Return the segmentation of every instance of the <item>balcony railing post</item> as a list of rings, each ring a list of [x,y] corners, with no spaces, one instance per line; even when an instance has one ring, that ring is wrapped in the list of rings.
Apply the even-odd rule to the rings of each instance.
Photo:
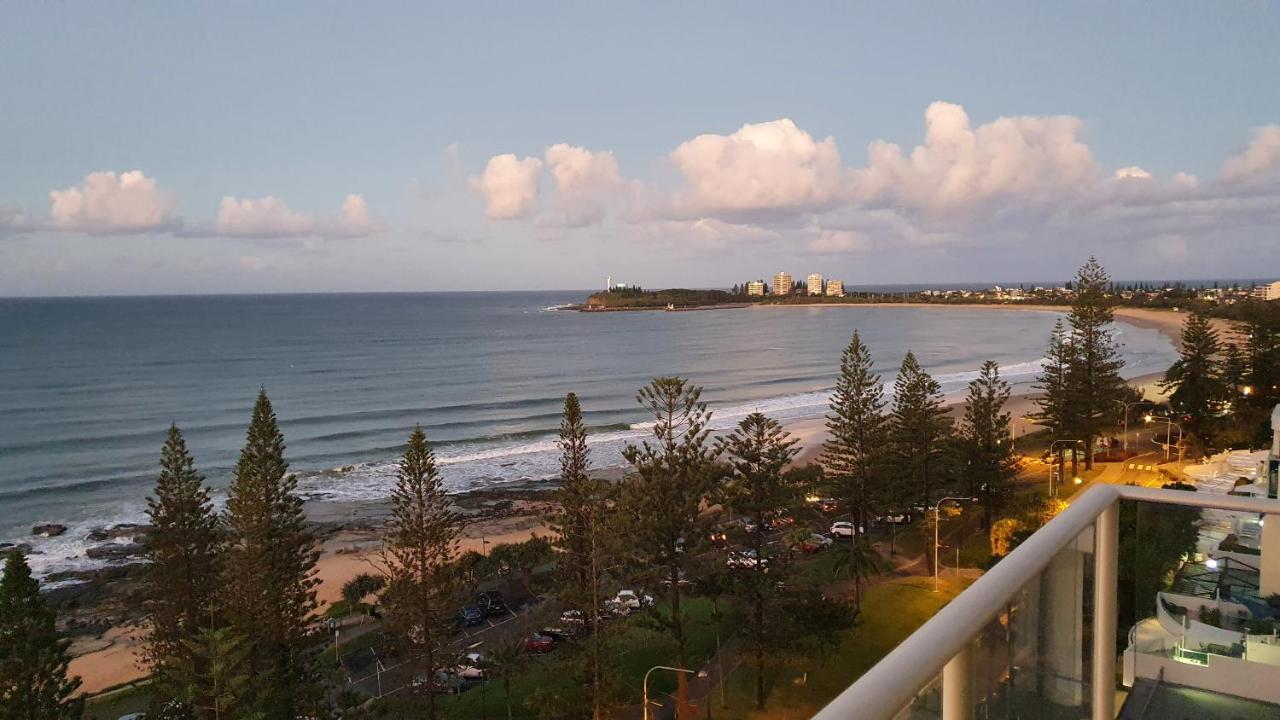
[[[973,690],[973,662],[972,643],[968,644],[944,666],[942,677],[942,720],[972,720],[974,707]]]
[[[1092,720],[1115,720],[1115,691],[1114,682],[1116,667],[1117,594],[1119,513],[1119,501],[1113,503],[1099,514],[1095,523],[1092,673]]]

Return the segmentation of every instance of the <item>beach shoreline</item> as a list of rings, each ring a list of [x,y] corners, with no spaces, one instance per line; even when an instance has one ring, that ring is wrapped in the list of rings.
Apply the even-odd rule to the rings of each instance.
[[[383,529],[390,510],[390,498],[355,501],[315,500],[307,503],[308,518],[319,530],[321,552],[315,571],[321,611],[341,598],[341,586],[357,574],[382,571],[381,553]],[[459,550],[485,552],[496,544],[521,542],[537,535],[551,534],[546,519],[554,505],[546,496],[556,485],[544,480],[531,480],[461,493],[453,497],[469,518],[460,539]],[[141,659],[143,631],[136,621],[112,625],[100,634],[77,637],[69,673],[81,676],[83,693],[94,693],[143,678]],[[824,416],[787,420],[783,427],[798,442],[799,452],[793,465],[803,465],[818,461],[827,436]],[[1116,321],[1159,331],[1176,346],[1186,312],[1137,308],[1116,308]],[[1066,313],[1065,306],[903,303],[845,304],[810,304],[751,306],[756,307],[817,307],[864,308],[868,307],[977,308]],[[1035,409],[1029,382],[1016,385],[1006,409],[1013,417],[1016,437],[1033,431],[1027,416]],[[1159,372],[1129,379],[1130,385],[1143,388],[1149,397],[1159,397]],[[626,473],[624,468],[611,467],[598,470],[602,478],[616,481]],[[953,393],[945,400],[953,412],[963,405],[963,393]]]

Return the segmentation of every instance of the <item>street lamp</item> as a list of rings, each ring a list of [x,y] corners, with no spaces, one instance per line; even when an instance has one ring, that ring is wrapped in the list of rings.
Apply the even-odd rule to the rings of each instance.
[[[649,674],[656,670],[667,670],[679,673],[697,675],[695,671],[687,669],[659,665],[651,668],[645,673],[642,684],[643,688],[643,720],[649,720],[649,710],[650,704],[648,690],[648,684]]]
[[[1152,414],[1148,414],[1145,418],[1145,422],[1149,423],[1155,420],[1161,420],[1165,421],[1167,426],[1166,435],[1166,442],[1159,444],[1163,445],[1165,462],[1169,461],[1169,441],[1173,426],[1177,428],[1179,433],[1177,444],[1179,455],[1179,461],[1181,461],[1182,451],[1181,445],[1183,437],[1183,429],[1180,424],[1176,423],[1169,416],[1156,416]]]
[[[932,508],[935,515],[934,567],[934,585],[933,592],[939,592],[939,565],[938,558],[940,546],[939,536],[940,516],[940,506],[947,501],[952,500],[959,502],[977,502],[979,498],[964,496],[949,496],[939,500]]]
[[[1127,455],[1128,446],[1127,442],[1128,424],[1128,417],[1129,409],[1137,405],[1152,403],[1143,399],[1127,403],[1117,399],[1112,401],[1123,405],[1123,422],[1122,449]]]

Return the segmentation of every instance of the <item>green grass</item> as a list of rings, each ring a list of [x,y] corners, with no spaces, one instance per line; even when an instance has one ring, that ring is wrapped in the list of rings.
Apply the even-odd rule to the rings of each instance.
[[[801,660],[771,659],[766,667],[766,689],[768,693],[765,711],[756,711],[754,700],[754,669],[746,664],[740,667],[726,683],[727,708],[720,708],[718,702],[713,702],[713,716],[756,719],[808,717],[847,687],[955,596],[967,581],[943,577],[941,593],[932,593],[932,578],[911,577],[890,581],[869,588],[864,595],[862,621],[827,657]]]
[[[83,717],[87,720],[114,720],[122,715],[134,712],[140,712],[145,710],[149,701],[149,687],[144,683],[101,695],[87,700]]]

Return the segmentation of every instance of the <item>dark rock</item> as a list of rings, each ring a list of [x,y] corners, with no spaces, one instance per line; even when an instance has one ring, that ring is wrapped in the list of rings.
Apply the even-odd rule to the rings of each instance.
[[[133,539],[150,531],[151,526],[129,523],[113,525],[108,528],[95,528],[85,537],[88,542],[103,542],[123,538]]]
[[[47,523],[33,526],[31,535],[47,537],[56,537],[66,533],[67,526],[55,523]]]
[[[5,542],[0,544],[0,553],[6,553],[12,551],[16,551],[26,555],[31,554],[33,550],[32,546],[27,543],[17,543]]]
[[[143,553],[144,547],[141,543],[131,543],[124,544],[109,544],[92,547],[86,550],[86,556],[91,559],[98,560],[118,560],[131,558],[139,556]]]

